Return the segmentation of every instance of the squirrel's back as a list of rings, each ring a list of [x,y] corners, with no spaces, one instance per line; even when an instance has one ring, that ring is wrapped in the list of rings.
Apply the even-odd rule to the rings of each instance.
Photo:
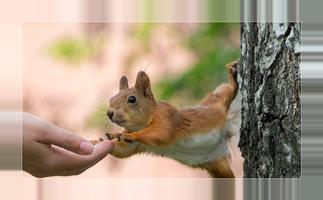
[[[159,102],[158,107],[158,116],[162,122],[154,122],[164,125],[165,132],[170,131],[172,136],[176,140],[169,140],[169,143],[160,146],[150,145],[143,145],[146,152],[169,157],[188,165],[197,167],[225,156],[229,153],[225,140],[228,135],[232,134],[232,123],[227,121],[222,112],[220,113],[207,106],[201,106],[189,108],[186,108],[179,110],[164,102]]]

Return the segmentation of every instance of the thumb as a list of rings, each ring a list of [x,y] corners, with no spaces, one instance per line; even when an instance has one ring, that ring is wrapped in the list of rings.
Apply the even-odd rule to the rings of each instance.
[[[83,156],[75,154],[68,154],[69,158],[67,162],[65,157],[63,158],[65,163],[65,164],[69,164],[74,167],[71,168],[78,168],[82,167],[85,169],[86,169],[92,166],[104,158],[107,154],[113,150],[114,144],[111,142],[107,140],[101,142],[96,145],[92,154]]]
[[[107,156],[107,154],[113,150],[113,143],[107,140],[101,142],[96,145],[95,144],[94,151],[89,155],[81,155],[69,152],[64,149],[54,146],[50,147],[53,148],[56,153],[56,154],[52,155],[54,156],[53,160],[55,160],[56,169],[60,172],[60,175],[64,175],[79,174],[91,167],[101,160]],[[69,169],[71,170],[66,170]]]
[[[92,162],[96,162],[103,159],[106,155],[112,151],[114,147],[114,145],[111,141],[107,140],[105,140],[95,145],[95,147],[94,152],[90,155],[88,157],[89,160],[92,160]]]

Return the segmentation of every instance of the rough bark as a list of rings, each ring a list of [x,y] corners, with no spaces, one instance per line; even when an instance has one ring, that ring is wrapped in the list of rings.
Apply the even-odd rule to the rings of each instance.
[[[241,132],[241,136],[239,146],[245,159],[244,168],[245,177],[299,177],[301,173],[301,158],[300,154],[301,150],[300,140],[301,136],[301,118],[300,95],[301,89],[299,64],[300,64],[300,23],[259,23],[249,22],[247,23],[241,23],[241,57],[239,71],[239,79],[240,89],[242,96],[242,106],[241,111],[242,115]]]

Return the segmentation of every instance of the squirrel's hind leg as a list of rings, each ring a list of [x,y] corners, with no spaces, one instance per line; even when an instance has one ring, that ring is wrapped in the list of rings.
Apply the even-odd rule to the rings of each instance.
[[[229,164],[226,158],[224,156],[223,158],[216,160],[212,163],[207,166],[206,167],[206,168],[210,175],[211,176],[214,178],[235,178],[235,176],[232,170],[231,169]]]

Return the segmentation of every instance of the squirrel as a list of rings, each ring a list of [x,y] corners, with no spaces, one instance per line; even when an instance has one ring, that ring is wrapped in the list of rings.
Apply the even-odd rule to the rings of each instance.
[[[174,159],[184,164],[194,168],[201,168],[207,170],[212,177],[235,177],[225,156],[229,155],[226,138],[234,135],[230,129],[232,121],[228,115],[229,108],[231,103],[236,96],[238,88],[237,77],[237,60],[226,65],[228,72],[228,83],[222,84],[206,96],[197,107],[177,109],[169,104],[161,101],[157,101],[152,93],[150,80],[147,74],[142,71],[138,72],[134,87],[129,88],[127,79],[124,75],[120,80],[119,93],[111,98],[109,107],[107,113],[108,118],[113,122],[125,129],[122,133],[113,134],[109,133],[106,134],[107,138],[114,142],[114,149],[111,155],[120,158],[125,158],[140,153],[149,153]],[[94,144],[101,141],[93,141]]]

